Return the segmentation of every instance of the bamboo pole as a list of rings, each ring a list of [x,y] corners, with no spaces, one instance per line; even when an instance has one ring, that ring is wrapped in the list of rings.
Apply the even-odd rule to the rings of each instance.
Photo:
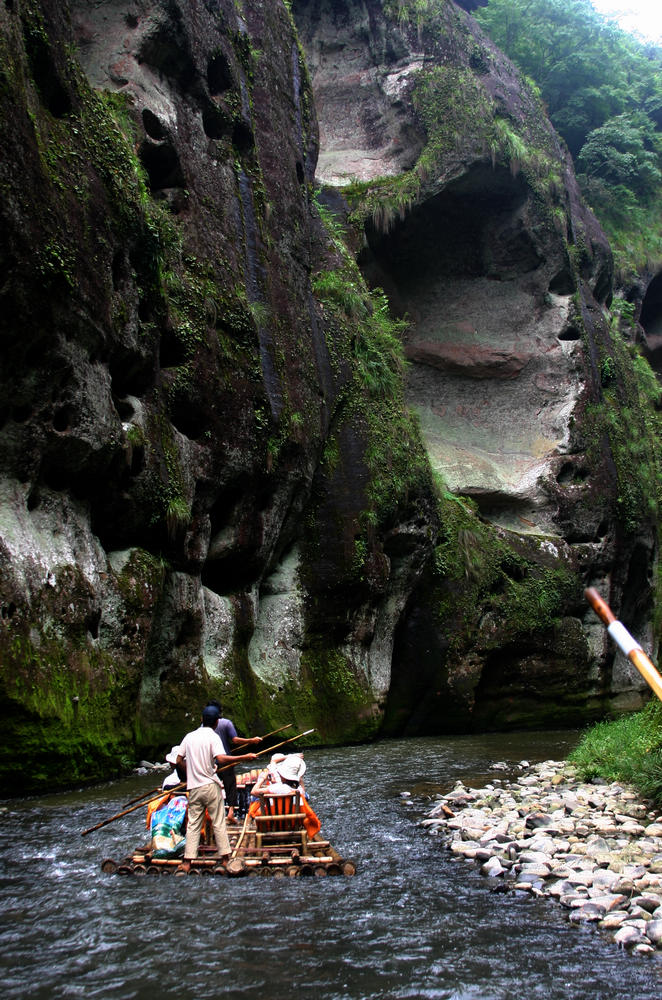
[[[122,808],[126,808],[139,801],[156,795],[156,793],[164,791],[161,785],[154,788],[135,797],[124,804]]]
[[[81,836],[84,836],[148,804],[163,795],[168,793],[173,794],[184,792],[186,788],[186,783],[182,782],[170,789],[162,790],[157,794],[148,799],[131,806],[91,827],[81,832]],[[315,731],[314,729],[310,729],[286,740],[272,747],[262,750],[255,754],[255,758],[272,751],[278,747],[292,742]],[[218,772],[237,765],[235,764],[240,762],[239,757],[237,761],[226,765],[218,769]]]
[[[662,702],[662,677],[657,670],[647,655],[621,622],[617,620],[610,608],[594,588],[587,588],[584,593],[586,598],[597,615],[606,626],[609,634],[623,652],[644,678],[658,698]]]
[[[248,811],[247,811],[241,833],[238,839],[234,849],[231,856],[231,860],[235,859],[241,846],[243,839],[245,835],[250,816]]]
[[[81,832],[82,837],[138,809],[147,805],[156,799],[166,794],[171,794],[175,793],[180,794],[185,792],[186,787],[185,783],[181,783],[171,789],[161,790],[158,795],[154,795],[149,799],[138,803],[120,812]]]
[[[316,731],[314,729],[310,729],[273,746],[264,749],[257,752],[254,756],[258,757],[267,753],[271,753],[278,748],[310,734]],[[218,773],[228,768],[236,766],[236,763],[230,763],[217,769],[217,773]],[[242,762],[237,759],[237,763]]]
[[[270,736],[275,735],[283,731],[288,728],[291,728],[293,724],[288,724],[260,737],[260,740],[263,741],[270,737]],[[238,737],[242,742],[245,746],[251,740],[244,738]],[[239,748],[241,744],[236,744],[236,747]]]

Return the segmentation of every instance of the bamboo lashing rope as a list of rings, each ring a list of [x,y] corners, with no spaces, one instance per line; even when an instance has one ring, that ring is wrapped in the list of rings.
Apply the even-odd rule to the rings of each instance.
[[[587,588],[584,593],[592,608],[605,625],[610,636],[640,673],[660,700],[662,702],[662,678],[650,659],[621,622],[617,620],[615,616],[607,604],[594,588]]]

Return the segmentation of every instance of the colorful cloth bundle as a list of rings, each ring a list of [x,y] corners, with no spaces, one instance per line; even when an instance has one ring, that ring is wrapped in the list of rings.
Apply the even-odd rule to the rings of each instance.
[[[187,812],[187,796],[173,796],[162,808],[153,813],[151,820],[152,856],[156,858],[176,857],[183,852],[185,843],[184,831]]]

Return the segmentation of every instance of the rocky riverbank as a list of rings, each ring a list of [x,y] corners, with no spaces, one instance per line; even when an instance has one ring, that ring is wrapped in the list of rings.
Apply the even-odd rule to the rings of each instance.
[[[595,923],[613,936],[617,944],[634,952],[662,959],[662,815],[625,784],[579,781],[575,769],[564,762],[549,761],[531,766],[525,760],[518,765],[520,773],[511,780],[497,778],[480,789],[467,788],[459,781],[451,792],[441,797],[420,824],[432,833],[443,837],[455,857],[477,864],[495,891],[525,892],[555,900],[566,909],[572,924]],[[506,764],[495,764],[495,770],[506,770]]]

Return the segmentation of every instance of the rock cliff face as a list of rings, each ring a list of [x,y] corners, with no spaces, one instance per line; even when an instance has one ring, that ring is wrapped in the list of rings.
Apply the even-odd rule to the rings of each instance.
[[[138,751],[154,753],[194,724],[203,699],[218,696],[241,727],[264,731],[290,720],[322,741],[368,738],[377,732],[440,731],[512,723],[577,722],[603,710],[623,689],[627,703],[638,687],[617,674],[599,627],[584,628],[581,586],[596,582],[639,632],[649,619],[655,523],[629,494],[627,524],[617,502],[623,501],[622,465],[604,429],[600,366],[614,354],[601,310],[610,290],[609,253],[597,225],[581,206],[568,164],[534,97],[453,3],[429,3],[430,18],[414,23],[407,2],[8,2],[1,6],[0,708],[9,744],[0,756],[7,791],[115,774]],[[406,389],[394,314],[408,317]],[[30,775],[16,774],[10,746],[30,760]]]
[[[537,97],[464,12],[450,2],[411,3],[406,0],[295,0],[293,10],[307,57],[320,127],[319,181],[344,193],[365,280],[386,289],[393,308],[409,319],[407,401],[417,413],[431,464],[452,492],[471,498],[498,538],[517,552],[516,583],[536,576],[540,607],[552,593],[573,593],[555,573],[566,568],[606,588],[648,645],[652,577],[656,558],[656,527],[640,491],[635,518],[626,525],[627,481],[637,478],[637,464],[607,430],[601,412],[616,350],[606,330],[606,308],[611,296],[611,256],[605,237],[579,197],[570,160],[547,121]],[[463,600],[431,582],[413,598],[398,635],[387,727],[431,725],[441,712],[461,727],[481,719],[484,725],[538,721],[568,722],[607,692],[633,705],[632,679],[621,662],[599,664],[601,636],[592,633],[576,594],[552,629],[533,629],[534,610],[524,630],[494,591],[513,587],[513,571],[488,569],[474,551],[467,561],[478,612],[458,610]],[[472,525],[464,548],[488,545]],[[471,619],[471,643],[458,642],[457,628]]]

